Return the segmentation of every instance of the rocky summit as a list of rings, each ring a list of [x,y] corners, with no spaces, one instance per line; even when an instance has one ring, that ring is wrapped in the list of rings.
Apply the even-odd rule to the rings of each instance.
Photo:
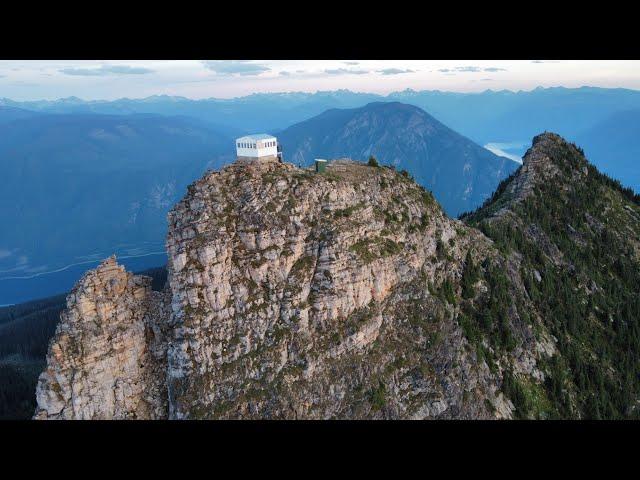
[[[36,394],[38,405],[35,419],[89,419],[166,418],[166,335],[163,331],[168,304],[161,293],[151,291],[151,278],[133,275],[117,264],[114,256],[103,262],[98,268],[86,273],[67,298],[67,309],[63,312],[48,352],[47,367],[39,379]]]
[[[528,198],[535,198],[541,184],[565,171],[580,175],[583,164],[557,166],[552,157],[575,153],[565,141],[549,135],[537,140],[525,158],[524,166],[500,187],[490,202],[464,221],[448,218],[429,192],[418,185],[407,173],[347,160],[333,160],[323,174],[273,160],[238,162],[207,174],[188,188],[188,194],[169,212],[168,279],[164,292],[152,292],[147,277],[131,275],[111,258],[82,278],[67,299],[67,307],[48,350],[47,366],[38,383],[36,418],[121,419],[252,419],[392,419],[485,419],[581,417],[581,384],[567,376],[564,339],[537,285],[560,273],[551,267],[554,241],[541,233],[549,226],[521,216]],[[532,263],[515,247],[507,248],[491,227],[507,220],[545,243],[537,258],[543,265]],[[638,207],[626,205],[631,215],[638,215]],[[568,261],[552,265],[561,272]],[[612,186],[611,195],[622,198]]]

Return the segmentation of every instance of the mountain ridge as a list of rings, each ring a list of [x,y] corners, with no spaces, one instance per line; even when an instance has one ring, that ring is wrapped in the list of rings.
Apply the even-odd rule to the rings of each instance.
[[[544,326],[556,340],[561,356],[549,363],[550,375],[547,384],[547,400],[555,405],[560,417],[595,418],[637,418],[640,393],[637,380],[640,366],[634,353],[640,348],[640,297],[638,293],[640,258],[640,197],[600,171],[585,158],[582,149],[556,135],[547,133],[536,137],[520,171],[500,186],[489,204],[464,218],[465,223],[478,228],[490,238],[503,253],[517,261],[528,294],[538,311],[542,313]],[[514,386],[524,396],[523,386]],[[531,403],[522,397],[523,406]]]
[[[340,157],[363,158],[373,155],[383,164],[390,164],[409,171],[419,183],[432,191],[450,215],[455,216],[463,211],[475,208],[492,192],[502,178],[518,167],[512,160],[494,154],[451,129],[425,111],[415,106],[398,102],[375,102],[355,109],[332,109],[280,132],[279,138],[287,158],[296,163],[307,165],[312,161],[311,156],[334,158]]]
[[[536,136],[520,167],[483,207],[459,220],[447,218],[429,192],[392,168],[371,166],[348,160],[333,161],[322,174],[275,161],[233,163],[196,181],[170,213],[168,282],[163,293],[151,295],[144,287],[146,280],[129,276],[110,259],[83,278],[72,295],[49,350],[47,367],[38,385],[38,418],[441,418],[638,418],[640,361],[632,355],[640,345],[638,274],[640,259],[640,206],[637,198],[588,163],[580,149],[553,133]],[[132,342],[138,345],[124,363],[112,363],[111,358]],[[117,331],[134,331],[110,348],[101,340]],[[69,365],[81,366],[82,374],[70,376]],[[70,391],[85,391],[70,403]],[[165,372],[167,389],[160,388]]]
[[[217,167],[223,162],[226,147],[231,140],[225,135],[204,127],[196,120],[145,114],[127,116],[90,114],[84,115],[38,114],[33,117],[18,119],[0,125],[0,164],[6,183],[0,194],[0,222],[13,227],[4,229],[0,235],[0,270],[13,270],[14,274],[49,270],[78,261],[76,258],[105,250],[112,251],[116,245],[143,246],[149,241],[161,242],[166,226],[165,213],[182,193],[182,189],[209,166]]]

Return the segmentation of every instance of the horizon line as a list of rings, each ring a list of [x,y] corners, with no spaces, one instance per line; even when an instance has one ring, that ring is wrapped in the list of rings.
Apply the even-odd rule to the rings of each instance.
[[[207,97],[197,98],[180,95],[156,94],[140,97],[120,97],[112,99],[97,98],[91,99],[80,98],[75,95],[53,99],[40,98],[27,100],[17,100],[7,97],[0,97],[0,106],[3,106],[1,102],[6,100],[16,103],[49,102],[54,103],[66,100],[77,100],[86,103],[107,103],[125,100],[135,101],[146,100],[157,97],[161,97],[194,101],[230,101],[239,100],[254,96],[282,95],[291,94],[314,95],[328,93],[346,92],[358,95],[373,95],[382,98],[387,98],[392,95],[407,92],[418,93],[436,93],[466,95],[480,95],[488,93],[509,93],[513,94],[530,93],[537,91],[558,89],[571,90],[589,89],[608,90],[625,90],[635,92],[640,92],[640,90],[626,87],[604,87],[585,85],[578,87],[567,87],[560,85],[546,87],[538,86],[529,90],[518,90],[502,89],[498,90],[490,89],[475,92],[433,89],[416,90],[409,88],[402,90],[395,90],[386,94],[364,91],[356,91],[348,89],[305,91],[298,90],[282,91],[256,92],[245,95],[225,98],[221,97]]]

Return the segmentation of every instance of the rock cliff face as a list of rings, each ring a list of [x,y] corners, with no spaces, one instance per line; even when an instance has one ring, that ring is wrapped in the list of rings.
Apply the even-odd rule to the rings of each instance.
[[[168,241],[170,289],[173,293],[170,326],[168,385],[171,418],[236,418],[487,417],[491,415],[483,402],[463,402],[465,391],[499,405],[495,382],[486,366],[477,366],[455,322],[456,310],[428,292],[428,282],[440,285],[446,279],[456,285],[467,252],[472,244],[480,256],[491,250],[489,242],[460,223],[446,218],[431,196],[411,180],[387,168],[374,168],[353,162],[336,161],[324,176],[276,162],[234,165],[208,175],[191,187],[188,196],[171,212]],[[450,246],[446,256],[438,250],[438,242]]]
[[[36,392],[38,407],[35,417],[41,419],[124,419],[131,418],[150,419],[166,417],[166,345],[163,322],[167,303],[163,298],[167,295],[151,291],[149,277],[135,276],[127,272],[111,257],[103,262],[98,268],[85,274],[67,298],[67,308],[63,313],[47,356],[47,367],[40,377]]]
[[[37,418],[475,418],[545,417],[552,360],[562,356],[540,303],[530,292],[531,271],[520,253],[512,252],[473,227],[445,216],[429,192],[393,169],[343,160],[331,162],[324,175],[275,161],[239,162],[207,175],[189,187],[187,196],[169,213],[168,254],[168,282],[165,293],[151,292],[145,278],[132,276],[110,260],[86,275],[69,297],[67,309],[50,348],[47,368],[39,381]],[[497,196],[485,209],[491,219],[501,209],[516,216],[515,199],[533,195],[540,178],[556,174],[544,141],[531,149],[520,172],[500,188],[510,194]],[[523,407],[523,399],[536,403],[536,409]]]

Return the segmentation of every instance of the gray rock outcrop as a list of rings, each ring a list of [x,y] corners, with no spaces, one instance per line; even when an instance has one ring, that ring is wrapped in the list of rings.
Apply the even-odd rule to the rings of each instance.
[[[477,266],[497,261],[507,271],[510,266],[482,233],[444,215],[431,194],[394,169],[372,167],[349,161],[333,161],[323,175],[272,160],[232,164],[195,182],[169,215],[168,249],[168,283],[165,292],[151,292],[148,279],[128,273],[111,258],[83,277],[67,299],[69,303],[50,347],[47,366],[38,383],[36,418],[120,419],[267,418],[511,418],[513,405],[500,390],[503,369],[515,362],[517,371],[539,382],[545,377],[537,368],[537,359],[548,354],[514,306],[509,325],[518,344],[513,354],[496,353],[490,367],[478,351],[492,347],[471,345],[462,326],[466,316],[459,301],[468,254]],[[487,281],[480,277],[464,306],[469,311],[486,301]],[[527,302],[515,269],[511,287],[513,298]]]

